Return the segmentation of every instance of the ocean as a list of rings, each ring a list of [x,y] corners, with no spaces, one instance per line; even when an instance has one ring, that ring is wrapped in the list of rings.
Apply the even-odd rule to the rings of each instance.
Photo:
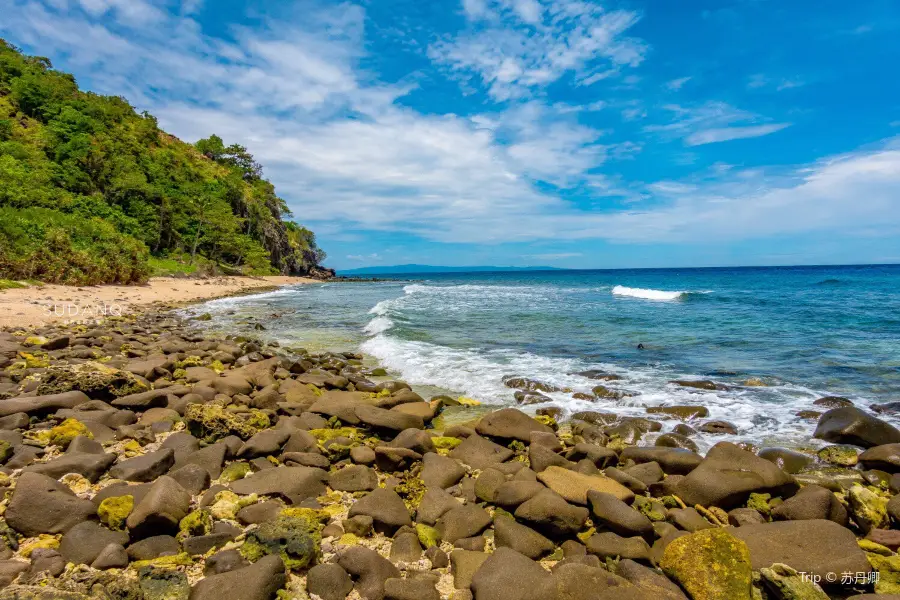
[[[469,396],[489,405],[515,406],[514,391],[503,384],[503,376],[515,375],[536,379],[566,390],[549,393],[550,402],[523,407],[527,410],[556,405],[567,414],[586,409],[644,416],[648,406],[689,404],[707,406],[711,419],[727,420],[737,426],[737,435],[698,437],[702,447],[720,440],[743,440],[766,445],[809,446],[816,421],[796,416],[800,410],[827,410],[812,403],[823,396],[844,396],[860,407],[900,399],[900,266],[803,267],[568,271],[429,274],[395,281],[303,285],[255,296],[217,300],[189,309],[190,314],[210,313],[213,317],[205,327],[276,340],[284,346],[318,350],[360,351],[426,396],[444,393]],[[619,399],[576,400],[574,393],[588,392],[599,383],[625,395]],[[704,391],[672,385],[673,379],[712,380],[726,389]],[[592,368],[622,377],[615,381],[598,381],[576,374]],[[887,419],[900,426],[900,419],[887,415]]]

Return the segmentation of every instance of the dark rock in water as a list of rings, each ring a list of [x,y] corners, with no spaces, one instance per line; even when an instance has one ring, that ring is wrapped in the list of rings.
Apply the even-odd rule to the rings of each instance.
[[[669,416],[683,420],[689,420],[697,418],[704,418],[709,416],[709,410],[703,406],[658,406],[656,407],[648,407],[645,411],[649,414],[660,414]]]
[[[36,473],[25,472],[19,478],[4,517],[9,526],[28,537],[36,536],[42,533],[54,534],[66,532],[79,523],[95,517],[96,509],[92,501],[79,498],[65,485],[47,476]]]
[[[575,374],[590,379],[606,381],[615,381],[623,379],[621,376],[603,371],[599,370],[588,370],[574,373]]]
[[[848,526],[848,514],[846,509],[833,493],[827,489],[812,483],[803,487],[792,497],[772,509],[772,518],[779,521],[788,520],[811,520],[822,519],[832,521],[844,527]]]
[[[514,397],[518,404],[524,405],[539,404],[553,401],[552,398],[539,392],[527,392],[518,390],[514,393]]]
[[[515,439],[526,442],[530,442],[530,436],[532,432],[542,432],[553,433],[552,429],[530,417],[517,409],[507,408],[487,414],[476,424],[476,430],[479,434],[489,436],[506,439]]]
[[[499,547],[483,562],[472,578],[471,589],[478,600],[543,600],[556,597],[554,577],[537,563],[520,553],[508,548]]]
[[[732,534],[746,543],[750,550],[751,563],[754,570],[768,567],[776,563],[786,564],[799,572],[822,577],[823,582],[827,576],[847,572],[869,573],[872,569],[864,552],[859,548],[855,535],[849,530],[829,520],[802,520],[769,523],[739,527],[733,530]]]
[[[796,412],[796,416],[802,419],[811,420],[816,420],[821,417],[822,413],[818,411],[806,410]]]
[[[871,447],[858,456],[858,461],[861,462],[866,469],[876,469],[892,473],[900,472],[900,443],[893,443]]]
[[[799,472],[804,468],[813,462],[813,458],[809,455],[783,448],[772,447],[774,448],[764,448],[758,452],[758,456],[776,464],[781,469],[790,474],[794,474]]]
[[[828,396],[818,399],[812,403],[816,406],[820,406],[831,409],[853,406],[853,402],[846,398],[835,396]]]
[[[900,443],[900,430],[889,424],[855,407],[844,407],[830,410],[821,416],[814,434],[815,438],[838,444],[850,444],[868,448],[888,444]]]
[[[561,391],[561,388],[540,381],[518,376],[504,376],[501,381],[508,387],[529,392],[556,392]]]
[[[353,588],[353,582],[346,570],[338,564],[328,563],[316,565],[307,573],[307,590],[310,594],[315,595],[325,600],[344,600]]]
[[[655,443],[656,447],[666,447],[687,449],[693,452],[698,452],[698,445],[686,436],[674,432],[664,434],[658,437]]]
[[[279,590],[283,588],[286,582],[283,562],[279,556],[265,556],[250,566],[221,574],[208,576],[196,584],[191,591],[190,600],[271,600]]]
[[[738,432],[737,427],[733,424],[729,422],[720,420],[715,420],[713,421],[708,421],[704,423],[699,427],[699,431],[705,433],[716,435],[736,435]]]
[[[880,404],[874,404],[869,407],[874,412],[881,414],[893,414],[900,413],[900,401],[893,401]]]
[[[356,589],[362,597],[368,600],[383,600],[385,583],[388,579],[401,577],[400,571],[386,559],[373,550],[360,546],[352,546],[341,553],[336,563],[343,568],[352,576],[356,578]]]
[[[727,391],[728,387],[724,385],[715,383],[716,382],[705,380],[692,381],[686,380],[674,380],[669,383],[671,383],[682,387],[686,387],[708,391]]]
[[[797,491],[798,485],[792,477],[770,462],[727,442],[721,442],[711,449],[702,463],[688,474],[676,487],[676,493],[688,505],[717,506],[727,509],[733,508],[745,502],[751,492],[771,493],[775,496],[788,497]]]

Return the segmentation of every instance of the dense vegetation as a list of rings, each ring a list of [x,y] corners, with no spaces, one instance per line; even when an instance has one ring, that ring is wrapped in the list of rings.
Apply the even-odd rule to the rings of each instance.
[[[200,269],[257,274],[308,274],[325,258],[310,230],[283,219],[291,214],[246,147],[226,144],[215,134],[191,146],[160,130],[155,118],[147,113],[138,114],[124,99],[80,91],[73,76],[54,70],[47,58],[26,56],[0,38],[0,277],[77,284],[141,282],[160,264],[167,270],[192,272]]]

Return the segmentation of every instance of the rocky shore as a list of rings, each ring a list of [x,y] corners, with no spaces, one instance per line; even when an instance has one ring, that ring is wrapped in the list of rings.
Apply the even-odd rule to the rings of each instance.
[[[493,409],[466,398],[424,398],[352,353],[313,353],[239,337],[215,339],[168,313],[150,311],[93,325],[56,325],[0,332],[0,599],[205,600],[342,599],[393,600],[735,600],[900,599],[900,430],[842,399],[825,399],[815,435],[831,445],[808,453],[719,442],[702,457],[691,437],[698,431],[727,433],[727,425],[705,422],[704,407],[665,407],[638,418],[591,410],[560,424],[551,412],[532,417],[514,408]],[[540,383],[521,377],[506,380],[523,402],[541,392]],[[642,434],[660,429],[663,419],[680,424],[649,446],[640,446]]]

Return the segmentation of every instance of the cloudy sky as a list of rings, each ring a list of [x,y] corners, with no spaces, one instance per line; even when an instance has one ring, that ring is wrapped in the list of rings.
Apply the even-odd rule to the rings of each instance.
[[[214,133],[251,149],[301,222],[315,229],[336,268],[411,263],[455,265],[549,265],[580,268],[900,262],[900,82],[894,68],[900,61],[900,4],[893,0],[683,0],[588,1],[584,0],[367,0],[359,3],[245,0],[0,0],[0,35],[26,51],[50,57],[57,67],[74,73],[83,88],[127,97],[137,108],[157,115],[163,128],[190,142]]]

